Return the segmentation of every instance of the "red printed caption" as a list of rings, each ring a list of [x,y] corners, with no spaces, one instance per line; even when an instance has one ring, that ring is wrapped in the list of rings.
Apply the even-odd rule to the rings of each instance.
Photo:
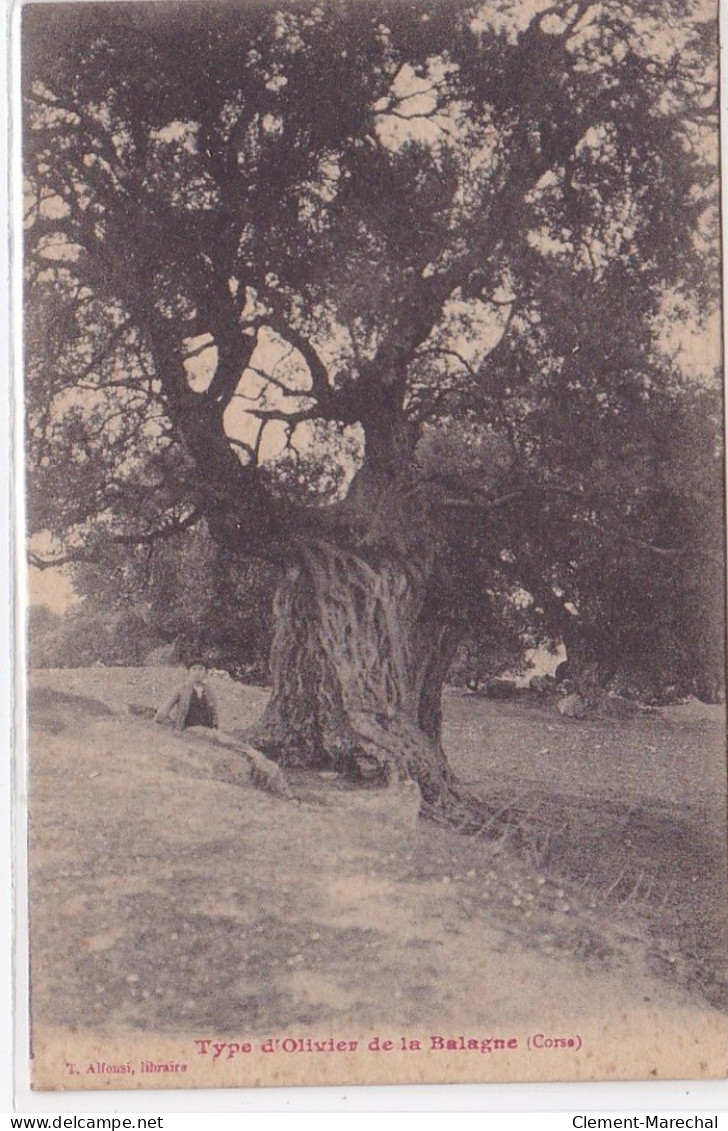
[[[218,1041],[211,1039],[195,1039],[196,1052],[213,1060],[235,1060],[238,1056],[258,1052],[269,1054],[342,1054],[394,1052],[440,1052],[444,1053],[475,1052],[482,1054],[519,1050],[523,1043],[517,1036],[446,1036],[435,1034],[424,1037],[403,1036],[392,1038],[376,1035],[368,1040],[339,1039],[334,1037],[319,1039],[311,1037],[268,1037],[261,1041]],[[528,1051],[557,1050],[581,1050],[583,1041],[580,1035],[552,1035],[538,1033],[527,1036],[525,1044]]]

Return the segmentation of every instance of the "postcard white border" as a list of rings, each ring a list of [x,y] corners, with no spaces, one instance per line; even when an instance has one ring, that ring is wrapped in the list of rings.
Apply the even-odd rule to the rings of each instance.
[[[12,759],[13,748],[24,750],[23,700],[24,666],[23,614],[18,611],[19,595],[24,593],[25,566],[17,548],[23,526],[22,426],[20,402],[19,267],[11,261],[10,243],[19,236],[18,215],[9,216],[18,191],[19,150],[18,57],[19,3],[0,0],[6,27],[5,49],[1,59],[0,154],[4,175],[0,179],[0,200],[9,218],[0,274],[0,336],[3,354],[0,364],[0,412],[9,425],[5,443],[0,443],[0,540],[6,549],[0,556],[0,641],[7,639],[9,660],[0,676],[0,730],[6,755],[0,763],[0,802],[9,819],[0,823],[0,883],[11,898],[0,903],[0,1000],[14,1003],[14,1009],[0,1008],[0,1113],[154,1113],[371,1112],[607,1112],[669,1111],[673,1113],[728,1112],[728,1080],[708,1081],[560,1084],[525,1084],[193,1090],[126,1092],[30,1092],[27,1010],[27,892],[25,758]],[[728,0],[720,0],[721,130],[723,223],[728,219],[728,58],[725,39],[728,34]],[[723,335],[725,356],[728,303],[724,245]]]

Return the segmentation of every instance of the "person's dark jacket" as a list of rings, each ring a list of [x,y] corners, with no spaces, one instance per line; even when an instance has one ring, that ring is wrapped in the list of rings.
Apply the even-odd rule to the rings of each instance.
[[[175,729],[180,731],[185,728],[188,713],[194,686],[185,681],[160,708],[155,715],[155,722],[161,723],[174,712]],[[217,729],[219,725],[219,712],[216,697],[208,682],[204,683],[204,695],[209,708],[212,726]]]

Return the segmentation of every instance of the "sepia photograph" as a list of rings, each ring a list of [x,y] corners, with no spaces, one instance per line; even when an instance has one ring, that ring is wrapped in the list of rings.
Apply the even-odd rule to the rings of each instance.
[[[33,1089],[42,1091],[724,1078],[728,1072],[728,913],[725,520],[717,0],[123,0],[119,2],[26,2],[19,11],[24,468],[27,705],[29,1071]]]

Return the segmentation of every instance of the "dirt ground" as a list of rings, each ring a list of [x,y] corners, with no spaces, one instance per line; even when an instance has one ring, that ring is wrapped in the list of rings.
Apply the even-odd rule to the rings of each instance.
[[[726,782],[722,711],[693,704],[633,720],[585,721],[562,719],[549,704],[497,703],[454,692],[445,695],[445,741],[453,766],[462,779],[520,813],[517,834],[497,841],[465,837],[418,819],[411,790],[352,791],[330,776],[293,774],[294,802],[256,791],[227,753],[127,714],[128,703],[158,703],[180,677],[170,669],[89,669],[30,673],[30,902],[32,1013],[36,1029],[65,1031],[267,1033],[301,1027],[361,1031],[469,1024],[474,1031],[528,1023],[536,1010],[553,1026],[572,1027],[586,1016],[625,1017],[637,1002],[657,1017],[726,1008]],[[219,679],[222,725],[227,731],[250,725],[265,702],[266,691]]]

